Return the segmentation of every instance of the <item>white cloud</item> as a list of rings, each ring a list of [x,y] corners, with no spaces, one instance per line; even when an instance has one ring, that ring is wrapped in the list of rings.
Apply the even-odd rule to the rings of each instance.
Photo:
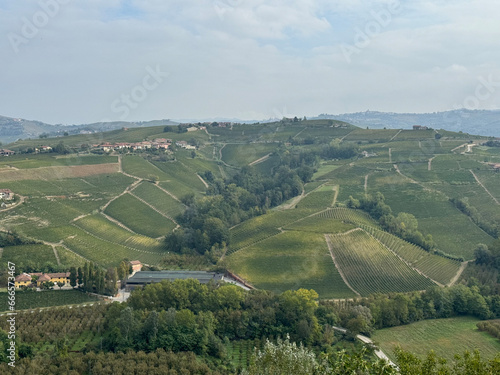
[[[0,78],[0,114],[54,122],[79,123],[119,117],[110,107],[115,100],[142,82],[146,67],[158,65],[171,75],[130,112],[129,120],[161,118],[242,117],[273,117],[277,109],[287,108],[289,113],[308,116],[324,112],[335,113],[369,109],[395,111],[430,111],[450,109],[473,91],[479,77],[500,73],[500,52],[497,47],[500,34],[495,15],[500,12],[500,3],[491,0],[429,1],[402,2],[401,10],[348,63],[340,50],[341,43],[353,43],[357,29],[363,30],[373,18],[372,12],[387,9],[389,1],[263,0],[199,0],[103,1],[92,0],[84,3],[74,2],[61,7],[61,11],[15,52],[8,39],[9,33],[21,34],[23,16],[30,20],[40,8],[37,3],[15,2],[0,6],[0,67],[4,73]],[[495,102],[481,103],[489,109]]]

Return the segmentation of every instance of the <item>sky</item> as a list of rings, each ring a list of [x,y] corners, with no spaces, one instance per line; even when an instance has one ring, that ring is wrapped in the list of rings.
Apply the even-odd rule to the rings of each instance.
[[[261,120],[286,116],[314,116],[322,113],[337,114],[370,110],[393,112],[434,112],[461,108],[474,109],[500,109],[500,2],[496,0],[264,0],[46,0],[32,1],[0,0],[0,115],[43,121],[52,124],[77,124],[104,121],[144,121],[156,119],[191,119],[236,118],[243,120]]]

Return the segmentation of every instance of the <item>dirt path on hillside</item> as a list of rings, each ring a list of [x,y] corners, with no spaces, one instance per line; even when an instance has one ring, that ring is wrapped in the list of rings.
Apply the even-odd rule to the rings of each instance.
[[[20,199],[17,203],[12,206],[2,209],[0,209],[0,213],[2,213],[13,209],[18,207],[20,205],[25,202],[25,197],[18,194],[17,195]]]
[[[337,262],[335,257],[333,253],[331,241],[330,237],[326,234],[324,234],[325,239],[333,262],[345,284],[358,296],[361,296],[349,283],[346,278],[338,263]]]
[[[271,153],[268,154],[248,164],[250,166],[258,164],[268,159],[271,155]]]
[[[402,131],[402,129],[401,129],[388,141],[391,141],[395,139]]]
[[[304,128],[297,133],[297,134],[292,137],[292,139],[294,139],[299,135],[305,130],[308,128],[306,127],[304,127]]]
[[[392,163],[392,150],[390,147],[388,152],[389,154],[389,163],[393,164]]]
[[[410,181],[412,183],[417,184],[425,188],[425,186],[424,186],[418,182],[411,178],[403,174],[400,170],[397,164],[393,164],[393,166],[398,174],[399,174]]]
[[[449,287],[453,286],[458,280],[464,271],[468,264],[469,263],[475,260],[470,260],[468,261],[462,262],[460,267],[456,274],[450,281],[447,285]]]
[[[137,234],[137,233],[133,231],[133,230],[129,228],[124,224],[108,215],[103,212],[100,213],[105,217],[105,218],[121,227],[122,228],[133,234]]]
[[[459,149],[467,145],[467,143],[465,143],[463,144],[458,146],[450,150],[450,152],[454,152],[454,151]]]
[[[203,184],[204,184],[205,188],[208,188],[209,186],[207,182],[198,174],[196,174],[199,179],[200,179]]]
[[[433,156],[435,157],[430,158],[428,162],[428,171],[431,171],[432,167],[432,163],[433,159],[437,156]]]
[[[57,263],[60,267],[61,264],[60,259],[58,253],[56,249],[56,246],[52,245],[52,248],[57,261]]]
[[[495,202],[498,205],[500,205],[500,203],[490,192],[481,182],[474,172],[471,170],[469,170],[470,172],[474,177],[477,182]]]
[[[334,207],[337,201],[338,196],[340,187],[339,185],[334,185],[336,186],[333,186],[335,192],[333,200],[332,207]]]
[[[155,207],[147,202],[143,199],[139,197],[131,192],[129,192],[129,194],[137,199],[155,211],[162,216],[172,221],[173,222],[179,227],[179,224],[173,218],[168,215],[163,213],[160,211]]]
[[[301,195],[292,198],[290,202],[281,206],[280,207],[281,210],[286,210],[294,208],[305,196],[305,192],[303,188]]]
[[[66,250],[72,253],[88,262],[92,262],[90,260],[75,252],[66,246],[63,242],[65,240],[61,240],[57,243],[48,242],[48,241],[39,240],[39,241],[48,246],[50,246],[54,248],[58,246],[62,247]],[[75,237],[76,236],[71,236],[71,238]]]
[[[369,174],[368,173],[365,177],[364,186],[364,191],[366,197],[367,194],[367,187]]]
[[[177,201],[182,203],[176,196],[167,190],[160,186],[158,182],[155,182],[155,186],[164,192],[169,195],[174,199]]]

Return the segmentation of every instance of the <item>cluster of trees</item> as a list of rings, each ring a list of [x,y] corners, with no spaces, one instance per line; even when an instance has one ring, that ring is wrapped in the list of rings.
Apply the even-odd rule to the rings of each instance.
[[[142,316],[141,311],[156,311],[160,314],[165,314],[172,311],[179,312],[187,309],[196,316],[203,312],[205,320],[207,315],[214,318],[213,332],[221,339],[251,339],[289,334],[294,340],[310,343],[318,339],[321,332],[316,315],[318,294],[311,290],[300,289],[296,291],[287,291],[279,295],[267,291],[257,290],[246,292],[237,286],[226,284],[219,286],[212,284],[205,285],[193,280],[177,280],[173,282],[165,282],[149,285],[142,290],[135,290],[127,302],[127,306],[131,307],[138,316]]]
[[[366,349],[350,354],[344,351],[332,352],[318,356],[310,349],[287,340],[280,340],[275,344],[271,342],[267,342],[263,350],[252,355],[251,364],[248,369],[241,374],[246,375],[259,375],[263,374],[272,375],[290,374],[299,375],[336,375],[355,374],[378,375],[424,375],[435,374],[458,375],[489,375],[497,374],[500,369],[500,356],[490,360],[483,360],[477,351],[473,353],[465,352],[462,356],[458,355],[455,363],[449,364],[443,359],[436,356],[431,350],[423,361],[414,355],[399,348],[395,350],[397,368],[381,360],[375,361],[368,356],[370,352]]]
[[[396,216],[393,215],[390,206],[385,203],[385,198],[382,193],[378,192],[373,195],[367,195],[359,200],[350,196],[346,206],[356,209],[362,209],[371,215],[374,219],[378,220],[383,229],[407,241],[415,244],[423,248],[428,251],[434,250],[436,246],[431,235],[424,236],[418,229],[418,221],[412,214],[401,212]],[[450,257],[449,255],[442,253],[440,254]]]
[[[377,294],[353,301],[335,302],[322,302],[318,310],[317,315],[321,324],[339,325],[348,328],[352,335],[360,333],[370,335],[376,329],[403,325],[427,319],[446,318],[463,315],[468,315],[483,319],[500,318],[500,295],[483,295],[477,286],[470,287],[461,284],[447,288],[435,287],[423,292],[405,293]]]
[[[498,238],[500,234],[500,226],[498,223],[487,221],[489,220],[484,219],[477,209],[469,204],[469,201],[467,197],[462,198],[451,198],[450,201],[462,212],[471,218],[472,221],[487,233],[496,238]]]
[[[11,230],[7,231],[0,231],[0,247],[15,246],[19,245],[34,244],[38,242],[30,240],[29,240],[25,238],[20,235],[14,230]]]
[[[489,333],[492,336],[496,338],[500,339],[500,320],[495,320],[497,321],[486,321],[478,322],[476,325],[479,330],[482,331]]]
[[[500,147],[500,141],[496,140],[490,140],[486,142],[483,144],[489,147]]]
[[[204,176],[210,184],[205,197],[196,200],[193,194],[187,195],[182,199],[187,208],[181,217],[177,218],[182,227],[166,236],[165,244],[168,250],[178,252],[184,249],[194,249],[201,254],[222,248],[230,242],[229,228],[254,216],[264,214],[268,208],[278,205],[284,201],[302,192],[304,182],[295,170],[282,166],[269,176],[265,176],[258,172],[252,167],[245,167],[229,180],[225,181],[216,178],[210,173],[205,173]]]
[[[109,267],[106,271],[91,262],[86,262],[83,267],[78,267],[78,270],[74,267],[70,267],[70,285],[74,287],[77,286],[86,292],[109,295],[116,295],[118,288],[118,280],[125,280],[127,276],[131,273],[130,265],[126,261],[122,261],[118,267]]]

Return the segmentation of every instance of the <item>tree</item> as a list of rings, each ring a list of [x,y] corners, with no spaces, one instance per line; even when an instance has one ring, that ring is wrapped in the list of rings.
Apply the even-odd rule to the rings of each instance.
[[[289,374],[298,375],[310,375],[314,373],[317,366],[315,354],[309,349],[290,342],[289,337],[284,341],[279,338],[276,345],[268,340],[265,345],[263,351],[260,351],[252,356],[251,363],[248,369],[248,375],[262,375],[260,374],[273,375]]]
[[[77,284],[77,271],[75,267],[70,267],[70,285],[74,288]]]
[[[81,267],[78,267],[77,273],[77,277],[78,285],[84,284],[83,283],[84,280],[83,271]]]

